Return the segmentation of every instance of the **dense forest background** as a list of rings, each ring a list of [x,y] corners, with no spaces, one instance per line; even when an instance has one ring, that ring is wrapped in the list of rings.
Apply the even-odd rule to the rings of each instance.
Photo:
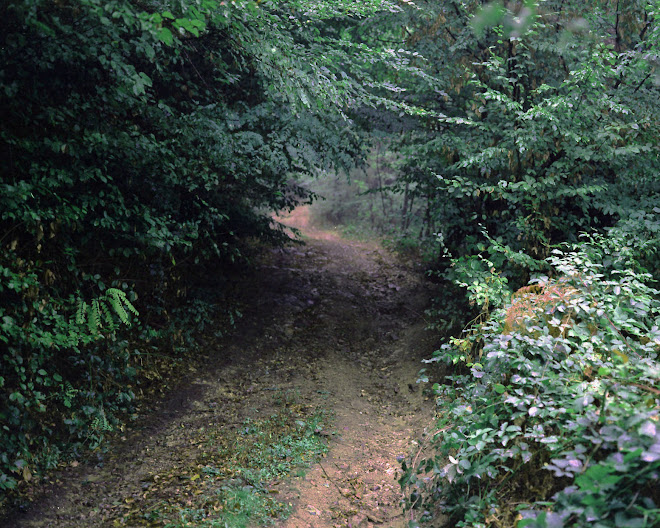
[[[440,429],[425,460],[405,463],[402,484],[421,523],[441,508],[456,526],[656,526],[660,520],[660,444],[659,403],[660,299],[656,289],[660,263],[659,95],[660,7],[658,0],[427,1],[226,1],[20,0],[0,5],[0,150],[3,161],[0,171],[0,395],[0,490],[9,498],[26,481],[103,442],[105,435],[127,419],[138,399],[173,362],[196,347],[195,335],[211,317],[221,317],[227,331],[238,314],[232,303],[231,279],[263,244],[284,244],[288,237],[271,215],[325,197],[316,210],[329,222],[386,236],[393,247],[424,257],[432,280],[446,282],[447,291],[427,314],[448,342],[431,360],[453,364],[453,375],[435,382]],[[529,485],[539,470],[547,476],[540,485]]]

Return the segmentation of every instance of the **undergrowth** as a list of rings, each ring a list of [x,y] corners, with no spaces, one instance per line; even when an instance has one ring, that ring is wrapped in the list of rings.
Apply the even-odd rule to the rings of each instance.
[[[137,321],[121,333],[100,328],[95,335],[85,320],[81,327],[73,317],[65,343],[49,347],[33,343],[31,350],[11,347],[4,355],[3,367],[0,371],[0,390],[8,394],[0,413],[0,513],[23,506],[30,501],[40,482],[51,478],[50,470],[66,466],[70,461],[90,456],[107,449],[107,438],[124,432],[126,425],[139,418],[155,399],[161,397],[188,371],[195,371],[203,360],[201,335],[210,320],[223,329],[230,329],[241,313],[236,309],[221,311],[218,304],[199,301],[172,308],[172,314],[162,318],[165,324],[148,324],[158,318],[157,309],[147,316],[148,321]],[[13,325],[14,344],[25,340],[37,325],[25,328]],[[35,332],[43,339],[57,339],[57,330]],[[53,358],[54,349],[60,352]],[[214,337],[221,337],[217,330]]]
[[[549,260],[555,277],[537,277],[531,284],[479,319],[463,334],[440,348],[429,361],[454,364],[455,374],[432,386],[437,396],[437,432],[427,437],[421,454],[405,462],[401,484],[407,492],[407,506],[415,514],[411,526],[430,521],[441,511],[450,518],[445,526],[541,528],[580,527],[652,527],[660,525],[660,361],[660,292],[653,287],[653,279],[634,257],[631,239],[613,234],[608,237],[592,237],[566,251],[557,250]],[[482,295],[480,306],[487,305],[488,293],[499,299],[503,294],[501,281],[491,280],[471,289],[472,295]]]

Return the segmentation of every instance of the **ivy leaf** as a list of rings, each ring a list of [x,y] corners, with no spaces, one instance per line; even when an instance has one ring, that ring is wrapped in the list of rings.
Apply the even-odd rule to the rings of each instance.
[[[173,35],[169,28],[164,27],[159,29],[158,33],[158,37],[160,41],[169,46],[173,44]]]
[[[650,421],[646,421],[640,426],[639,430],[639,434],[646,436],[653,437],[657,436],[657,427],[654,423]]]

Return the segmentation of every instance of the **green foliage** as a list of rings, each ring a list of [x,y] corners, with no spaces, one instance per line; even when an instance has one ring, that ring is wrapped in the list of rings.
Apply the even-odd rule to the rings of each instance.
[[[489,446],[516,431],[528,445],[544,444],[536,464],[579,444],[568,434],[565,446],[541,441],[508,418],[501,436],[501,418],[515,406],[501,399],[510,394],[513,374],[496,369],[521,365],[522,416],[531,423],[541,416],[527,399],[536,381],[569,411],[542,416],[557,431],[584,410],[566,400],[569,387],[592,395],[633,440],[623,462],[616,460],[604,435],[596,457],[581,460],[585,471],[573,496],[557,494],[551,514],[575,507],[575,519],[591,516],[580,493],[598,497],[597,513],[611,491],[590,489],[624,464],[635,476],[654,444],[647,445],[653,413],[631,426],[608,398],[608,389],[623,387],[622,408],[639,409],[652,372],[656,295],[645,283],[660,272],[657,62],[659,54],[658,0],[615,2],[555,0],[486,4],[481,0],[426,2],[288,0],[284,2],[197,0],[166,1],[16,0],[0,6],[0,187],[0,398],[0,489],[6,491],[56,463],[66,453],[97,445],[132,405],[137,359],[192,346],[192,337],[183,325],[202,329],[221,309],[232,320],[227,276],[245,264],[253,240],[284,244],[285,231],[272,221],[272,212],[311,202],[315,196],[301,181],[339,169],[347,172],[366,159],[366,172],[353,180],[363,197],[331,212],[371,222],[371,227],[433,257],[433,274],[465,286],[482,325],[453,341],[459,352],[448,358],[470,362],[478,383],[468,375],[457,375],[454,413],[464,431],[446,442],[455,461],[455,476],[445,496],[478,490],[464,510],[465,519],[484,519],[483,503],[501,504],[501,489],[484,488],[488,480],[516,474],[514,462],[527,455],[499,453],[481,463],[461,451],[473,416],[458,404],[462,396],[486,407],[474,427],[487,428]],[[551,251],[564,241],[576,242],[581,232],[611,229],[608,240],[595,237],[579,251],[552,262],[579,294],[565,301],[575,323],[555,336],[563,318],[535,321],[539,329],[508,328],[505,342],[496,325],[512,325],[498,308],[534,272],[549,272]],[[630,512],[651,518],[640,495],[629,509],[611,508],[621,525]],[[503,366],[488,357],[495,342],[511,355]],[[534,500],[530,499],[529,521],[551,523]],[[452,315],[434,324],[447,328],[456,324],[457,309]],[[139,308],[142,314],[140,327],[126,327]],[[369,145],[357,125],[375,138]]]
[[[499,2],[480,12],[481,2],[453,2],[410,13],[411,36],[405,40],[429,62],[427,71],[444,85],[429,84],[436,97],[418,90],[408,99],[447,116],[403,135],[403,179],[427,200],[429,230],[444,256],[433,273],[467,288],[469,300],[479,312],[462,335],[453,338],[431,359],[453,365],[454,373],[433,387],[438,396],[438,432],[429,439],[424,460],[407,460],[401,482],[418,521],[430,520],[439,510],[450,516],[449,524],[459,526],[656,526],[660,521],[658,502],[658,368],[660,307],[653,281],[658,275],[658,213],[659,189],[656,62],[657,2],[599,3],[555,2],[529,3],[517,11]],[[434,327],[445,329],[456,325],[454,300],[431,311]],[[560,242],[572,242],[571,252],[553,255]],[[513,292],[538,272],[550,275]],[[593,233],[578,244],[578,233],[585,230]]]
[[[656,18],[657,2],[634,1],[617,11],[613,3],[558,1],[493,4],[484,12],[482,1],[439,3],[416,3],[418,8],[393,16],[392,27],[407,27],[403,36],[392,31],[391,38],[413,54],[410,63],[424,69],[426,77],[399,75],[400,97],[438,117],[408,118],[395,149],[404,159],[395,189],[410,192],[427,208],[422,221],[428,226],[424,233],[429,242],[439,235],[450,256],[456,258],[484,251],[480,247],[494,244],[521,257],[502,268],[507,278],[522,286],[558,242],[575,241],[580,231],[610,227],[642,202],[657,204],[660,195],[657,114],[657,87],[654,70],[657,59]],[[475,24],[480,27],[476,36],[472,31]]]
[[[18,262],[19,270],[1,265],[0,291],[5,302],[0,308],[0,341],[4,344],[0,374],[0,393],[4,397],[0,412],[0,442],[4,447],[0,460],[0,491],[12,490],[21,481],[28,481],[43,468],[53,468],[60,460],[63,445],[50,439],[64,436],[70,440],[70,448],[77,450],[84,444],[95,446],[101,442],[106,432],[113,429],[114,418],[106,416],[106,409],[114,412],[124,408],[134,398],[131,389],[117,384],[128,381],[134,376],[134,369],[130,366],[126,341],[116,341],[116,333],[121,323],[130,324],[129,313],[138,314],[123,291],[113,288],[88,303],[71,296],[67,299],[57,299],[41,292],[43,288],[36,270],[25,271],[25,266]],[[20,260],[10,253],[4,257],[14,265]]]
[[[354,61],[364,62],[378,55],[367,47],[357,48],[336,28],[355,25],[365,16],[394,6],[385,2],[222,2],[214,0],[167,2],[16,0],[0,6],[0,154],[5,161],[0,169],[0,331],[2,362],[0,369],[1,424],[0,487],[5,490],[56,464],[64,452],[78,454],[83,446],[95,446],[131,405],[138,359],[172,348],[174,355],[190,343],[189,332],[173,317],[188,313],[197,327],[227,307],[226,321],[234,315],[228,299],[227,276],[244,262],[253,239],[280,244],[288,239],[271,220],[272,212],[309,202],[314,196],[299,184],[299,177],[335,167],[350,167],[362,153],[359,137],[345,117],[350,105],[375,104],[377,97],[364,88],[365,78],[353,76]],[[138,312],[142,312],[140,328],[119,328]]]
[[[464,370],[433,386],[438,398],[438,432],[429,439],[432,454],[420,461],[408,461],[401,483],[409,492],[408,506],[418,511],[420,520],[428,519],[437,508],[443,511],[455,526],[603,526],[656,526],[660,520],[657,489],[660,472],[660,400],[657,388],[660,381],[660,292],[651,286],[651,276],[640,268],[623,234],[615,230],[609,237],[592,236],[567,252],[557,251],[549,260],[558,278],[541,277],[513,297],[513,301],[471,331],[479,337],[479,346],[466,348],[462,339],[446,345],[430,360],[452,363],[466,361]]]
[[[511,293],[507,285],[507,279],[498,275],[494,263],[478,254],[476,257],[468,256],[453,260],[453,267],[451,275],[455,283],[459,286],[467,289],[470,303],[478,305],[483,313],[488,313],[490,309],[498,307],[510,299]]]
[[[361,67],[376,98],[388,93],[391,102],[372,109],[367,101],[351,109],[351,116],[374,135],[374,151],[386,144],[392,170],[378,181],[372,162],[353,182],[373,200],[342,196],[323,207],[335,223],[343,217],[396,238],[419,237],[422,253],[439,239],[442,246],[436,267],[445,270],[450,259],[487,252],[489,259],[499,266],[497,251],[504,275],[515,287],[525,284],[530,274],[545,266],[545,259],[558,242],[577,241],[578,232],[608,228],[635,210],[650,211],[660,198],[657,111],[657,19],[657,3],[644,0],[622,3],[590,2],[586,13],[583,2],[557,0],[503,4],[474,0],[459,2],[416,2],[414,8],[388,11],[344,31],[373,54],[390,52],[403,67],[397,69],[374,60]]]
[[[124,324],[130,324],[129,319],[129,312],[138,317],[139,313],[128,299],[126,293],[116,288],[109,288],[103,296],[88,303],[81,300],[76,311],[75,321],[77,325],[83,326],[86,322],[90,336],[98,335],[101,328],[105,327],[109,332],[113,333],[117,330],[118,326],[115,320],[115,316],[119,318],[120,322]]]

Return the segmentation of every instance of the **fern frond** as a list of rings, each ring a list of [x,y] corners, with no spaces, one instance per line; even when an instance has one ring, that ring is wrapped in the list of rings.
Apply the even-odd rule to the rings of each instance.
[[[100,303],[101,310],[106,327],[110,332],[114,332],[118,326],[116,323],[108,306],[104,301]]]
[[[128,300],[124,292],[115,288],[109,288],[106,294],[106,298],[117,315],[124,324],[130,324],[128,314],[124,306],[125,305],[134,311],[134,309]]]
[[[86,317],[87,304],[84,300],[80,300],[78,304],[76,315],[75,317],[76,323],[80,325],[84,324]]]
[[[136,316],[139,316],[139,312],[138,311],[132,304],[128,299],[124,299],[124,303],[126,307],[132,313]]]
[[[98,333],[100,325],[100,304],[98,298],[92,301],[87,313],[88,317],[87,323],[90,333],[94,334]]]
[[[91,424],[91,429],[98,431],[112,431],[113,429],[112,425],[108,421],[105,413],[103,409],[100,409],[99,413],[95,416]]]
[[[109,288],[103,295],[89,302],[83,301],[81,298],[78,302],[73,320],[69,323],[72,327],[70,332],[74,332],[73,327],[75,325],[81,326],[86,324],[88,333],[95,336],[100,337],[101,329],[105,333],[113,333],[118,329],[120,325],[116,318],[123,324],[130,326],[131,322],[129,312],[135,316],[139,316],[139,312],[135,308],[128,299],[126,293],[116,288]]]

